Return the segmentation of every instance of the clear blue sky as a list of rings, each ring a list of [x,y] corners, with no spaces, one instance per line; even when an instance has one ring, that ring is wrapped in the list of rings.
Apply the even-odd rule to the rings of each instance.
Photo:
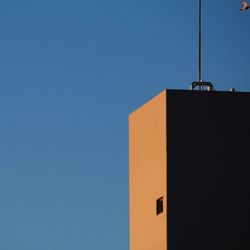
[[[166,88],[187,89],[192,81],[197,80],[197,0],[183,1],[155,0],[39,0],[0,0],[0,250],[129,250],[128,198],[128,114],[153,96]],[[250,10],[243,13],[239,11],[241,6],[239,0],[229,0],[215,1],[203,0],[203,79],[214,83],[217,90],[228,90],[231,86],[240,91],[250,91]]]

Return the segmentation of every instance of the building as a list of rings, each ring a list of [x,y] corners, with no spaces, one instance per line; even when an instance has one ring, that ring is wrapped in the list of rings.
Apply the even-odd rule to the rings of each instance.
[[[166,90],[129,115],[129,138],[130,218],[130,250],[237,250],[250,249],[250,124],[250,93],[234,92],[210,91]]]

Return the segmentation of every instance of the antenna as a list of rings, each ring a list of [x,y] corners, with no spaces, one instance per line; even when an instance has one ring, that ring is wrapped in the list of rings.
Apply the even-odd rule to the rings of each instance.
[[[202,81],[201,80],[201,41],[202,25],[202,2],[203,1],[199,0],[198,16],[199,20],[198,25],[198,82]]]
[[[190,90],[195,90],[196,86],[199,89],[197,90],[202,91],[204,86],[207,87],[206,90],[211,91],[215,90],[214,89],[214,87],[212,83],[210,82],[204,82],[201,77],[201,52],[202,40],[201,42],[202,34],[202,0],[198,0],[198,80],[197,82],[193,82],[190,87]]]

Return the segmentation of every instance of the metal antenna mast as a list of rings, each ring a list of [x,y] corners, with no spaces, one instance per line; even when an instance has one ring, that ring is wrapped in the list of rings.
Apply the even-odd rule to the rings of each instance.
[[[199,0],[199,6],[198,17],[199,15],[198,30],[199,30],[198,33],[198,82],[201,82],[201,40],[202,26],[201,28],[202,22],[202,2],[203,1]]]
[[[202,30],[202,0],[198,0],[198,80],[197,82],[193,82],[190,87],[190,90],[195,90],[196,87],[198,87],[198,90],[201,91],[203,90],[203,87],[206,87],[206,90],[211,91],[213,91],[214,87],[212,83],[203,81],[201,77],[201,48],[202,44],[201,40]]]

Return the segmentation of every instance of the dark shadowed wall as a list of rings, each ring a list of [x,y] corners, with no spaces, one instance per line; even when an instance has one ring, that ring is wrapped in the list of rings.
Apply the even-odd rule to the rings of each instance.
[[[249,217],[250,207],[249,196],[250,140],[250,93],[181,91],[167,90],[167,185],[168,213],[167,218],[168,250],[235,250],[250,249]]]

